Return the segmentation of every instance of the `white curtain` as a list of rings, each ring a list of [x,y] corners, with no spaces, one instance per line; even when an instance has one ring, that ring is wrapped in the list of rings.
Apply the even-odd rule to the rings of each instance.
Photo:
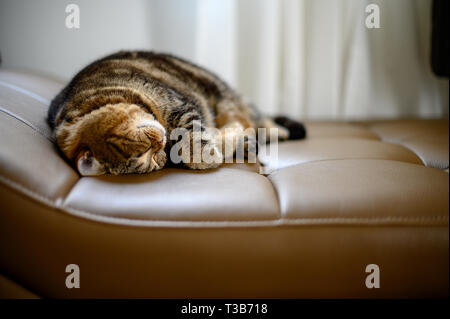
[[[285,113],[302,119],[341,119],[405,117],[410,116],[432,117],[448,114],[448,79],[437,79],[431,72],[429,58],[431,31],[431,0],[395,0],[388,1],[362,0],[198,0],[189,2],[189,11],[182,8],[187,5],[185,0],[169,0],[161,7],[161,1],[153,1],[150,10],[159,28],[153,27],[152,42],[155,49],[166,50],[180,54],[215,71],[256,104],[260,109],[269,114]],[[365,24],[366,15],[365,8],[370,3],[376,3],[380,9],[380,29],[368,29]],[[169,34],[164,31],[166,27],[174,31]]]
[[[284,113],[301,119],[338,119],[406,117],[410,116],[433,117],[448,114],[448,79],[437,79],[430,70],[431,0],[127,0],[77,0],[81,14],[81,28],[76,30],[67,29],[64,24],[66,2],[57,0],[15,1],[0,1],[0,47],[4,68],[26,68],[53,74],[67,80],[85,65],[95,59],[120,49],[149,49],[170,52],[194,61],[215,71],[268,114]],[[381,26],[378,30],[365,28],[366,6],[372,3],[379,5]]]

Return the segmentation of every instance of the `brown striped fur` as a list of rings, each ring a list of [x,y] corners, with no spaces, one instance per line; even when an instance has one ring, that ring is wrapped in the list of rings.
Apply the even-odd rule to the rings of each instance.
[[[243,101],[239,95],[215,75],[198,66],[173,56],[148,52],[120,52],[94,62],[78,73],[72,80],[53,100],[49,110],[48,121],[55,132],[57,144],[65,156],[76,165],[82,175],[96,175],[104,173],[120,174],[125,173],[143,173],[162,168],[166,164],[171,143],[168,137],[173,128],[185,128],[192,131],[192,122],[196,120],[200,121],[203,129],[210,127],[222,128],[231,127],[251,128],[266,127],[280,127],[282,137],[287,137],[287,131],[259,113]],[[216,167],[219,163],[184,163],[188,168],[201,169]]]

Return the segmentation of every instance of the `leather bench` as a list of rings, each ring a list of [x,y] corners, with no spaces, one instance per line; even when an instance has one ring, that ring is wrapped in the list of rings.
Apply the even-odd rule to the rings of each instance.
[[[258,164],[227,164],[211,171],[194,171],[172,168],[144,175],[81,177],[57,152],[45,119],[49,101],[64,84],[52,79],[27,73],[0,70],[0,297],[54,297],[58,298],[99,297],[172,297],[207,298],[224,297],[303,298],[448,297],[449,249],[449,119],[372,120],[353,122],[306,122],[308,139],[279,144],[278,162],[267,163],[272,172],[261,176]],[[68,289],[65,284],[67,264],[77,264],[80,270],[80,288]],[[366,266],[375,263],[379,268],[380,288],[366,287]]]

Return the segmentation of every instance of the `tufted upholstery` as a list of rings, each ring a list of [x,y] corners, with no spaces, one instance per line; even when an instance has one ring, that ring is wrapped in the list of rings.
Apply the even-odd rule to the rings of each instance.
[[[178,169],[167,169],[146,175],[81,177],[56,151],[45,117],[49,101],[63,85],[59,82],[29,74],[2,70],[0,77],[0,296],[87,297],[415,297],[448,296],[449,240],[448,220],[449,208],[449,144],[448,119],[343,122],[307,122],[308,139],[301,141],[290,141],[279,145],[278,161],[266,163],[272,173],[260,176],[258,164],[227,164],[217,169],[203,172]],[[65,288],[65,266],[72,263],[79,264],[81,272],[81,289]],[[380,265],[381,288],[367,289],[365,267],[369,264]]]

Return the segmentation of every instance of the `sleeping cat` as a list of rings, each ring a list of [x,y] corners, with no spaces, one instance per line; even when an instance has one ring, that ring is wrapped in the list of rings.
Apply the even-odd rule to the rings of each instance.
[[[171,131],[178,127],[186,130],[191,143],[195,123],[199,123],[201,133],[211,128],[218,128],[223,135],[218,137],[223,142],[225,138],[225,131],[239,133],[248,128],[277,128],[279,139],[296,139],[305,137],[305,130],[302,124],[283,117],[273,120],[260,114],[257,110],[247,103],[232,89],[215,75],[200,67],[174,56],[149,52],[132,52],[122,51],[94,62],[81,70],[61,92],[52,100],[48,113],[48,122],[54,132],[58,146],[62,152],[77,168],[81,175],[97,175],[106,174],[145,173],[163,168],[169,161],[170,148],[176,143],[169,138]],[[193,169],[205,169],[218,167],[224,158],[223,148],[217,147],[218,143],[217,135],[210,137],[206,134],[200,141],[202,149],[207,147],[216,158],[213,162],[199,161],[192,161],[192,155],[182,161],[184,166]]]

